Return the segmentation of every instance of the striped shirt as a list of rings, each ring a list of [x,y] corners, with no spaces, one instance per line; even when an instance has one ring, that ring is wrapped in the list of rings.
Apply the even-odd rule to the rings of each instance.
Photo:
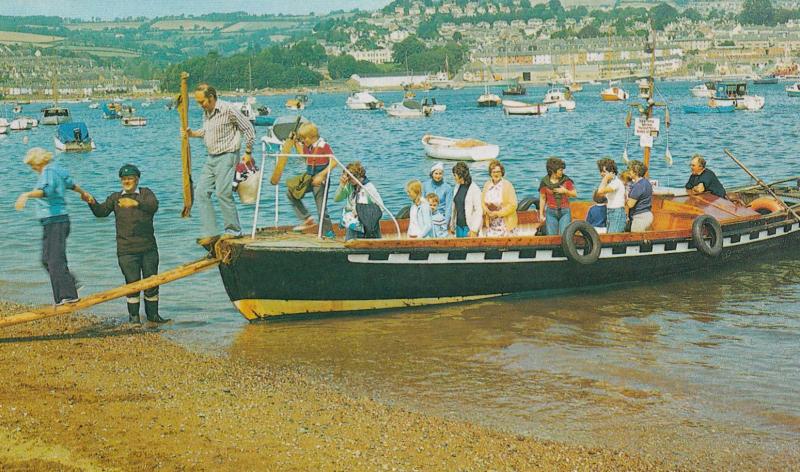
[[[203,127],[197,131],[196,135],[203,137],[209,155],[217,155],[225,153],[238,152],[240,145],[240,136],[244,135],[246,149],[252,149],[255,138],[255,134],[253,126],[247,118],[232,104],[218,99],[214,109],[210,114],[204,110]]]

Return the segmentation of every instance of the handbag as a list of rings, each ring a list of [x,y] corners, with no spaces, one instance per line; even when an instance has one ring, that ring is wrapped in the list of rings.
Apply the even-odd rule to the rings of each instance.
[[[380,221],[382,214],[382,210],[375,202],[370,202],[368,203],[356,203],[356,211],[358,219],[362,225],[365,239],[381,239],[380,225]]]
[[[238,193],[240,202],[244,204],[251,204],[255,203],[257,197],[258,189],[262,176],[262,171],[256,167],[252,161],[248,164],[238,163],[234,181],[235,189]],[[243,166],[242,171],[238,166]]]
[[[304,172],[287,180],[286,184],[288,191],[292,197],[298,200],[303,198],[308,191],[311,185],[312,177],[308,173]]]

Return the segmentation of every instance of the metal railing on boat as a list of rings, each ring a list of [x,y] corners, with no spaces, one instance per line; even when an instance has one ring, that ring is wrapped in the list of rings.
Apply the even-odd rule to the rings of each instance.
[[[351,173],[342,162],[338,160],[334,154],[304,154],[300,153],[288,154],[283,154],[279,152],[268,152],[268,144],[262,140],[262,147],[261,172],[256,195],[255,208],[251,233],[251,238],[255,239],[257,230],[264,175],[264,171],[266,163],[268,157],[274,157],[276,165],[279,157],[315,158],[326,157],[331,159],[340,166],[343,172],[355,182],[360,188],[364,189],[377,205],[390,216],[397,232],[397,238],[402,240],[402,233],[398,222],[393,214],[383,205],[380,196],[372,193],[369,188],[365,187],[362,182]],[[325,180],[325,187],[321,212],[318,216],[319,220],[317,237],[322,240],[322,223],[327,211],[328,195],[330,184],[331,172],[328,172]],[[279,221],[279,192],[281,185],[279,183],[275,185],[274,210],[274,225],[277,229]]]

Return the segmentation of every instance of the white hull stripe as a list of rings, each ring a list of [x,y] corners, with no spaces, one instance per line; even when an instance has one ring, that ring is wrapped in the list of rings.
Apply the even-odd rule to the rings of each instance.
[[[420,259],[418,254],[413,260],[410,253],[390,253],[386,260],[369,260],[369,254],[348,254],[348,262],[355,263],[384,264],[453,264],[476,263],[508,263],[531,262],[549,262],[566,261],[567,257],[554,257],[552,249],[539,249],[530,257],[521,257],[520,251],[505,251],[500,253],[500,258],[486,258],[486,252],[469,252],[464,259],[449,259],[449,253],[443,252],[431,253],[424,259]],[[656,254],[696,252],[697,248],[691,248],[688,241],[677,242],[674,249],[667,249],[665,243],[657,243],[652,245],[652,250],[641,252],[641,245],[632,245],[621,247],[602,247],[600,254],[600,259],[610,259],[624,257],[646,256]],[[723,237],[723,247],[732,247],[775,238],[798,231],[800,224],[794,223],[787,232],[784,226],[776,227],[774,235],[769,235],[767,230],[760,230],[757,236],[751,238],[751,233],[741,234],[739,242],[732,242],[731,237]]]

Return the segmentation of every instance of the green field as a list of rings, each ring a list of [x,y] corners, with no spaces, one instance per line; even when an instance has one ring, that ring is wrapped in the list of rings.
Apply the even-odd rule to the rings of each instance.
[[[43,35],[37,34],[16,32],[0,31],[0,43],[7,44],[32,43],[36,44],[45,43],[51,43],[61,41],[65,38],[59,36]]]
[[[224,33],[241,32],[255,31],[271,29],[289,29],[294,28],[302,24],[301,22],[294,20],[283,20],[279,21],[263,21],[239,22],[229,26],[222,30]]]

